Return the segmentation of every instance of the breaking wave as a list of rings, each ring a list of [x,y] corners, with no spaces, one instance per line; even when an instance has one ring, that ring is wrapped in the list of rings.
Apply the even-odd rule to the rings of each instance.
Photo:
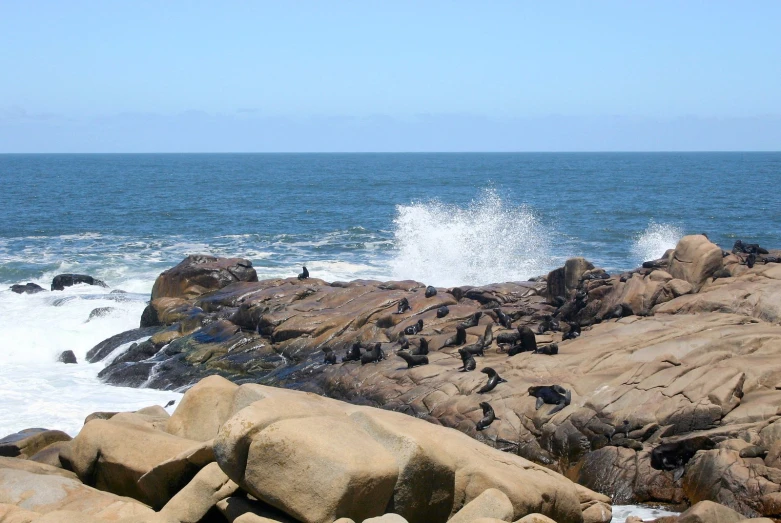
[[[393,277],[399,279],[412,279],[439,286],[466,285],[479,285],[497,282],[526,280],[550,270],[549,232],[528,207],[509,204],[494,189],[488,189],[465,207],[435,201],[398,206],[394,224],[394,243],[396,250],[390,261]]]
[[[684,234],[683,230],[679,227],[669,224],[659,224],[652,220],[646,229],[635,238],[632,247],[632,255],[638,266],[644,261],[658,259],[669,249],[675,248],[676,244]]]

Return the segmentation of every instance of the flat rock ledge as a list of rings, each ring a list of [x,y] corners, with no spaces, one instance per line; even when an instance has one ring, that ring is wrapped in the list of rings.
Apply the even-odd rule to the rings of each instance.
[[[745,252],[725,252],[702,235],[684,236],[675,249],[633,271],[611,275],[578,257],[536,281],[437,289],[435,295],[423,282],[326,282],[315,278],[258,280],[248,260],[190,257],[159,277],[136,338],[152,335],[113,360],[100,375],[109,383],[170,389],[187,388],[207,376],[219,376],[243,387],[269,385],[347,401],[351,404],[404,413],[435,426],[451,427],[481,443],[476,449],[496,448],[505,459],[522,459],[538,468],[559,473],[617,503],[657,502],[694,505],[704,501],[717,502],[747,517],[781,517],[781,267],[778,250],[749,259]],[[87,357],[96,362],[136,335],[132,331],[100,344]],[[352,412],[323,422],[322,434],[340,434],[358,421]],[[285,429],[298,447],[316,448],[317,440],[307,441],[305,422],[291,420]],[[529,387],[567,391],[567,401],[539,404]],[[381,455],[375,430],[362,426],[375,439],[337,444]],[[396,351],[419,352],[427,347],[427,364],[409,367]],[[518,327],[534,331],[537,352],[518,352],[521,335]],[[591,500],[583,512],[585,519],[602,517],[608,502]],[[460,352],[468,348],[484,354],[474,356],[475,371],[463,373]],[[256,497],[239,468],[222,470],[252,497]],[[506,380],[484,394],[479,392],[487,382],[486,366]],[[369,483],[379,492],[391,485],[390,460],[385,460],[385,480]],[[203,430],[211,434],[237,410],[223,406],[226,417],[213,420]],[[274,442],[261,438],[263,451],[262,463],[273,463]],[[341,362],[355,344],[367,361]],[[514,511],[514,518],[538,512],[559,521],[569,521],[530,505],[531,512]],[[506,493],[515,508],[517,500],[499,485],[481,483],[474,497],[491,487]],[[482,403],[491,404],[495,421],[477,426],[484,417]],[[339,466],[362,477],[358,463]],[[385,358],[370,358],[377,343]],[[464,339],[456,340],[457,326],[464,324]],[[327,350],[337,362],[326,364]]]

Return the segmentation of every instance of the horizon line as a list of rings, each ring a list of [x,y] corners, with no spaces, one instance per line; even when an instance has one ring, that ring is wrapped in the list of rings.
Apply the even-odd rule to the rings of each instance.
[[[108,152],[88,152],[84,151],[66,152],[47,152],[43,151],[31,152],[0,152],[1,156],[20,155],[121,155],[125,154],[146,155],[164,154],[168,155],[179,154],[185,155],[212,154],[270,154],[387,154],[657,154],[685,153],[690,154],[725,153],[781,153],[781,150],[740,149],[728,150],[714,150],[577,150],[542,150],[538,151],[526,150],[510,150],[426,151],[197,151],[146,151],[122,152],[118,151]]]

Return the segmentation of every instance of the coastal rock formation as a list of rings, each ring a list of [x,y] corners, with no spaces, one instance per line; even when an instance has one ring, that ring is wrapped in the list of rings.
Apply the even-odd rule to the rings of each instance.
[[[58,290],[63,290],[67,287],[79,284],[85,284],[103,287],[108,287],[104,282],[89,275],[71,274],[62,274],[54,277],[52,281],[51,288],[52,291]]]
[[[573,259],[538,281],[506,283],[429,291],[423,282],[325,282],[316,278],[249,281],[206,277],[215,268],[237,263],[233,260],[196,264],[187,263],[188,277],[166,288],[192,289],[153,299],[144,314],[159,324],[151,338],[131,348],[108,365],[100,375],[110,383],[145,385],[167,389],[191,385],[206,376],[219,375],[237,384],[261,383],[313,392],[359,405],[374,405],[458,430],[482,443],[535,462],[610,496],[579,507],[586,518],[606,518],[610,497],[615,502],[720,502],[748,517],[781,515],[781,384],[781,264],[775,263],[778,251],[759,256],[753,267],[746,266],[744,254],[727,254],[701,234],[682,238],[675,250],[632,271],[612,276],[583,259]],[[196,386],[167,424],[172,434],[194,441],[234,441],[218,436],[240,409],[258,400],[244,388],[210,376]],[[323,348],[329,348],[342,359],[348,350],[367,350],[378,342],[384,355],[419,344],[418,337],[427,340],[429,365],[408,368],[400,358],[387,357],[363,365],[358,361],[327,366],[323,361]],[[480,372],[457,372],[463,365],[459,350],[473,350],[477,370],[490,366],[507,381],[484,395],[476,394],[486,379]],[[557,386],[569,396],[560,406],[537,402],[529,388]],[[357,423],[358,417],[319,403],[309,408],[332,424]],[[508,352],[524,326],[536,333],[536,352]],[[427,463],[433,473],[448,475],[442,461],[427,461],[419,443],[409,443],[408,461]],[[427,492],[422,486],[403,495],[397,488],[391,500],[401,506],[420,506]],[[251,490],[243,469],[218,453],[216,459],[233,481]],[[480,432],[475,425],[483,416],[480,402],[489,400],[497,419]],[[241,421],[259,434],[267,430],[264,414]],[[120,338],[91,352],[96,362],[106,355]],[[208,280],[212,290],[185,282]],[[411,337],[403,332],[421,323],[421,330]],[[522,502],[506,492],[515,507]],[[262,448],[276,449],[270,438]],[[493,486],[480,484],[479,493]]]
[[[232,282],[241,281],[248,282],[257,281],[257,275],[249,260],[236,258],[227,259],[204,255],[191,255],[176,266],[162,273],[155,282],[152,291],[152,299],[167,297],[175,297],[193,298],[209,291],[221,288]]]
[[[482,444],[456,430],[444,428],[397,412],[350,404],[308,393],[252,384],[239,386],[214,376],[188,390],[173,417],[166,419],[155,406],[133,413],[117,413],[109,419],[91,419],[59,457],[66,470],[18,458],[0,458],[0,505],[0,518],[5,513],[25,521],[105,521],[167,523],[179,522],[218,521],[298,521],[306,523],[330,523],[344,517],[354,521],[406,521],[410,523],[471,522],[481,518],[510,521],[537,513],[565,523],[610,521],[609,498],[576,484],[554,471]],[[213,439],[198,442],[168,433],[209,425],[226,416]],[[206,406],[207,397],[222,406],[216,416]]]

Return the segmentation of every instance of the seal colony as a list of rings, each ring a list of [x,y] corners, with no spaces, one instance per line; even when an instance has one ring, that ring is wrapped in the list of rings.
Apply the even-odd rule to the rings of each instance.
[[[781,267],[772,261],[781,252],[769,249],[767,254],[726,252],[701,235],[685,236],[673,251],[636,269],[613,275],[578,257],[534,281],[442,289],[426,298],[427,285],[419,282],[324,282],[316,278],[257,281],[215,278],[213,287],[194,277],[186,264],[160,275],[144,318],[160,331],[104,369],[103,378],[116,383],[132,376],[162,389],[188,385],[200,373],[218,373],[240,382],[261,381],[402,412],[459,430],[481,442],[570,475],[585,486],[602,489],[622,502],[723,502],[749,516],[775,514],[772,493],[781,491],[781,463],[771,449],[776,437],[776,404],[781,398],[774,381],[776,350],[781,357],[781,309],[772,297],[781,294]],[[741,491],[730,487],[760,464],[746,460],[762,460],[769,471]],[[477,394],[487,384],[480,371],[489,369],[499,377],[491,390]],[[690,440],[704,436],[717,446],[690,451]],[[489,398],[495,420],[484,424],[484,399]],[[711,489],[698,489],[715,475],[728,478]],[[335,366],[324,358],[330,352],[345,356]],[[110,353],[113,345],[105,343],[92,354]],[[197,269],[212,275],[219,270],[201,263]],[[215,259],[214,266],[248,263]],[[752,268],[745,262],[750,254],[756,256]],[[650,461],[655,448],[662,458]],[[399,355],[385,359],[377,354]]]

